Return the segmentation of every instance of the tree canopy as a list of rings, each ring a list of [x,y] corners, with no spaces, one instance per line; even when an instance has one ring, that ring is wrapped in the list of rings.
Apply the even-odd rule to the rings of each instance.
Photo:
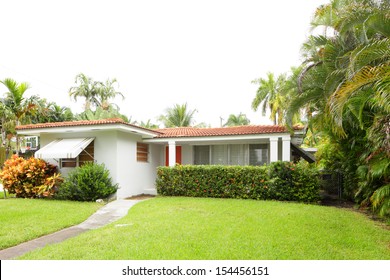
[[[189,109],[187,103],[183,104],[175,104],[174,106],[167,109],[166,110],[164,115],[160,115],[159,120],[163,123],[165,127],[169,128],[170,127],[186,127],[190,126],[194,124],[194,114],[197,112],[196,109],[192,109],[194,110]]]

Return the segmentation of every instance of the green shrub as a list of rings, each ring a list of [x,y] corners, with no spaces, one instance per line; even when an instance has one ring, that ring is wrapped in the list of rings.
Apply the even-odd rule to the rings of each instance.
[[[59,173],[58,175],[56,166],[50,164],[41,159],[33,158],[25,159],[16,155],[5,161],[3,169],[0,173],[0,179],[2,182],[4,189],[8,191],[9,194],[15,194],[16,197],[28,198],[47,197],[53,196],[58,185],[63,181]]]
[[[103,164],[86,163],[83,166],[75,168],[72,172],[70,172],[64,182],[59,189],[55,197],[59,199],[81,201],[94,201],[98,199],[103,199],[115,193],[119,185],[113,183],[108,170],[107,170]]]
[[[319,201],[319,184],[317,171],[311,167],[300,164],[279,162],[264,166],[194,166],[190,165],[186,166],[178,165],[174,167],[158,167],[156,184],[158,193],[162,195],[175,196],[207,197],[222,198],[260,199],[263,200],[269,199],[310,202]]]
[[[300,162],[296,164],[289,162],[274,162],[269,165],[270,180],[269,195],[271,199],[290,201],[312,202],[320,200],[319,194],[320,184],[318,170],[312,165],[307,164],[304,162]]]

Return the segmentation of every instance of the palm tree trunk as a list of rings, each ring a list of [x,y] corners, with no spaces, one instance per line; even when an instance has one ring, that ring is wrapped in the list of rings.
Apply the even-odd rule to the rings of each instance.
[[[19,140],[19,136],[16,132],[16,155],[19,156],[19,147],[20,149],[19,145],[20,146]],[[17,118],[16,121],[16,126],[19,126],[20,124],[19,118]]]

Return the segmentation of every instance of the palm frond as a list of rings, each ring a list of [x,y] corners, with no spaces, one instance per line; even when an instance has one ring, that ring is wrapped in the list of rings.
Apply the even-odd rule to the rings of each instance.
[[[363,87],[369,85],[371,85],[380,80],[383,75],[387,73],[389,65],[385,64],[384,65],[374,66],[365,66],[358,72],[351,79],[340,85],[340,87],[335,91],[331,97],[328,105],[329,105],[331,115],[336,125],[335,129],[339,132],[343,131],[342,127],[343,117],[342,119],[344,107],[350,96]]]
[[[379,215],[384,216],[390,213],[390,184],[386,184],[375,191],[373,195],[372,195],[370,199],[372,203],[375,210],[379,210]]]
[[[369,44],[360,46],[351,52],[350,59],[350,64],[348,68],[348,78],[353,76],[365,66],[371,65],[375,62],[383,63],[390,59],[390,38],[379,40],[372,40]]]

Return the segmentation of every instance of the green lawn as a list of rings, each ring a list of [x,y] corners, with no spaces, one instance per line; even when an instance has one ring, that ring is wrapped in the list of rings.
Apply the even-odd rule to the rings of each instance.
[[[177,259],[191,260],[230,259],[267,259],[271,260],[286,259],[313,259],[317,260],[340,259],[390,259],[390,231],[363,215],[350,210],[321,206],[280,202],[224,199],[180,198],[159,197],[139,203],[132,208],[127,216],[108,226],[88,232],[59,244],[49,246],[24,255],[21,259],[103,259],[107,260],[160,259],[170,260]]]
[[[4,249],[18,244],[62,229],[74,225],[81,223],[97,210],[101,205],[94,203],[87,203],[64,201],[36,199],[21,199],[11,198],[9,199],[0,199],[0,249]]]

